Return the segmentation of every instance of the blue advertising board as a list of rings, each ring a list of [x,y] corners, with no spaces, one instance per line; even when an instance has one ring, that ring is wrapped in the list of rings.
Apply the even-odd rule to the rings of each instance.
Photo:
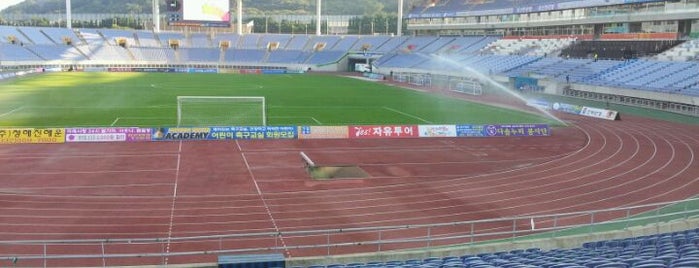
[[[246,139],[250,140],[273,139],[298,139],[298,129],[294,126],[232,126],[230,127],[185,127],[157,128],[152,130],[152,140],[157,141],[199,140],[227,140]]]
[[[493,125],[456,125],[456,133],[458,137],[527,137],[550,136],[551,133],[549,125],[545,124],[497,124]]]

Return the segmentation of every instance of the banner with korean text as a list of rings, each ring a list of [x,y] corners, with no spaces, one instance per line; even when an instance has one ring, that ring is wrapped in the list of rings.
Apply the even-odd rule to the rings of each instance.
[[[418,126],[416,125],[377,125],[375,126],[349,126],[349,138],[353,139],[358,138],[412,138],[419,137]]]
[[[0,144],[28,144],[51,143],[65,143],[65,129],[59,128],[9,128],[7,129],[0,129]]]
[[[590,117],[603,119],[610,120],[617,120],[619,116],[617,111],[597,108],[583,106],[580,112],[581,115]]]
[[[65,141],[70,143],[73,142],[128,142],[147,141],[151,141],[152,129],[150,128],[124,127],[115,128],[114,126],[110,128],[70,128],[66,129],[66,134]]]
[[[297,127],[293,126],[258,126],[254,127],[250,126],[233,126],[231,127],[212,127],[210,135],[208,139],[211,140],[231,140],[238,139],[251,140],[274,139],[296,139],[298,136],[297,131]]]
[[[456,125],[457,137],[527,137],[550,136],[551,132],[549,125],[545,124],[496,124],[492,125]]]

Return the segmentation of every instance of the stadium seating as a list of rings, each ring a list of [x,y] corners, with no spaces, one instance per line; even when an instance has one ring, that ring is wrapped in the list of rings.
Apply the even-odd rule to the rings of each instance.
[[[158,47],[162,46],[161,42],[159,41],[153,32],[145,31],[137,31],[135,35],[136,39],[136,43],[138,46],[147,47]]]
[[[217,34],[213,39],[213,46],[214,46],[218,47],[221,42],[230,42],[230,48],[237,48],[237,45],[240,38],[240,35],[236,34]]]
[[[0,58],[4,61],[39,61],[44,60],[37,55],[28,50],[24,46],[18,45],[0,43]]]
[[[596,53],[600,59],[627,59],[652,56],[660,53],[682,42],[678,40],[665,40],[661,41],[579,41],[561,51],[561,56],[565,57],[582,58],[589,58]]]
[[[330,43],[325,47],[334,50],[342,51],[346,52],[350,50],[355,44],[355,43],[359,42],[359,37],[355,36],[347,36],[343,37],[331,46],[330,47]]]
[[[291,38],[287,44],[285,48],[285,49],[290,50],[307,50],[307,47],[311,39],[309,36],[303,35],[296,35]]]
[[[180,33],[166,32],[162,32],[157,34],[158,38],[159,41],[160,39],[160,44],[157,46],[168,47],[169,45],[169,41],[171,40],[175,40],[179,41],[181,45],[185,45],[185,37],[184,35]]]
[[[699,60],[699,39],[693,39],[679,45],[662,53],[658,55],[654,58],[660,60],[673,61],[695,61]]]
[[[133,55],[137,61],[150,62],[162,63],[171,62],[175,62],[174,50],[150,47],[132,47],[128,49],[133,53]]]
[[[349,50],[354,51],[364,51],[362,50],[371,51],[375,51],[385,43],[392,39],[388,36],[370,36],[366,37],[363,37]],[[395,48],[399,44],[393,44]]]
[[[28,38],[29,43],[34,44],[41,45],[56,44],[61,43],[61,39],[58,39],[58,42],[55,41],[43,32],[41,28],[25,27],[23,28],[18,28],[17,31]]]
[[[71,46],[63,45],[57,45],[40,45],[26,46],[27,49],[35,53],[45,60],[50,60],[54,61],[61,60],[75,61],[86,60],[86,57],[76,48]]]
[[[207,34],[199,33],[195,33],[190,36],[187,46],[192,47],[212,47],[211,41],[208,35]],[[216,46],[218,45],[217,43]]]
[[[122,63],[131,61],[162,64],[194,62],[198,63],[295,64],[323,65],[338,62],[349,53],[367,52],[379,57],[373,64],[378,67],[393,68],[411,68],[427,70],[439,70],[444,68],[443,58],[448,58],[454,68],[468,67],[482,73],[505,75],[510,77],[535,75],[559,81],[611,87],[699,96],[699,75],[698,70],[699,40],[687,41],[655,57],[629,60],[629,56],[653,55],[680,42],[678,41],[577,41],[573,43],[573,39],[505,39],[495,36],[398,36],[325,36],[270,34],[256,34],[242,35],[227,33],[221,34],[162,32],[104,29],[77,29],[17,27],[0,26],[0,52],[6,61],[58,61],[117,62]],[[435,8],[456,5],[464,6],[469,4],[448,2],[439,3]],[[179,48],[175,50],[169,47],[171,39],[179,42]],[[491,1],[482,5],[500,6],[503,1]],[[225,40],[229,47],[221,51],[219,47]],[[596,61],[589,56],[593,50],[599,57]],[[120,47],[117,39],[126,41],[125,47]],[[11,39],[16,45],[9,45]],[[664,61],[668,59],[680,61]]]
[[[30,44],[29,40],[27,40],[18,30],[17,32],[17,28],[8,26],[0,26],[0,42],[5,43],[9,43],[14,42],[17,44]]]
[[[536,248],[462,256],[432,257],[420,259],[397,260],[382,262],[355,263],[345,264],[333,264],[325,266],[308,266],[322,268],[376,268],[380,267],[399,268],[536,268],[540,267],[551,268],[694,268],[699,267],[699,228],[685,231],[624,239],[593,242],[584,244],[580,247],[571,249],[557,249],[546,251]]]

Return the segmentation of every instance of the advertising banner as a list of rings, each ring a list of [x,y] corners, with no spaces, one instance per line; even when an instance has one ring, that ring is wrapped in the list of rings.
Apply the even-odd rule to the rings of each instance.
[[[152,130],[152,140],[157,141],[166,141],[189,140],[205,140],[209,139],[211,129],[207,127],[179,127],[177,128],[157,128]]]
[[[262,72],[262,70],[258,69],[240,69],[239,72],[241,74],[261,74]]]
[[[548,136],[552,135],[548,124],[519,124],[501,125],[495,124],[497,125],[456,125],[457,137],[525,137]]]
[[[616,120],[618,116],[618,112],[616,111],[591,107],[583,106],[580,112],[580,115],[597,118],[609,120]]]
[[[457,137],[456,125],[419,125],[418,128],[419,137]]]
[[[108,70],[106,71],[111,72],[133,72],[133,68],[127,67],[110,67],[106,69]]]
[[[298,129],[298,138],[301,139],[347,139],[349,136],[349,129],[345,126],[299,126]]]
[[[260,72],[262,72],[262,74],[286,74],[286,70],[284,69],[264,69]]]
[[[456,127],[457,137],[485,137],[485,127],[482,125],[457,125]]]
[[[209,138],[211,140],[221,140],[244,139],[256,140],[267,139],[296,139],[298,136],[297,127],[293,126],[260,126],[256,127],[242,126],[235,126],[233,127],[212,127]]]
[[[550,129],[548,125],[544,124],[514,124],[512,125],[487,125],[484,127],[486,136],[493,137],[523,137],[546,136],[550,136]]]
[[[72,128],[66,129],[66,134],[65,141],[70,143],[73,142],[126,142],[147,141],[151,141],[152,129],[148,128],[141,128],[131,127],[129,128]]]
[[[418,126],[414,125],[384,125],[382,126],[349,126],[349,138],[408,138],[419,137]]]
[[[0,129],[0,144],[28,144],[51,143],[65,143],[65,130],[61,128],[13,128],[11,129]]]
[[[572,114],[581,114],[582,109],[583,107],[582,106],[564,103],[559,103],[557,102],[553,104],[553,110],[559,111]]]
[[[548,102],[544,100],[533,99],[529,99],[526,104],[528,106],[543,110],[550,110],[552,105]]]

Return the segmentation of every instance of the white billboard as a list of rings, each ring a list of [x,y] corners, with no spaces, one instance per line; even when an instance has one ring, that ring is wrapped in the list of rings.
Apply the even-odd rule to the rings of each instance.
[[[182,0],[183,20],[188,21],[200,21],[223,22],[230,22],[229,0]]]

